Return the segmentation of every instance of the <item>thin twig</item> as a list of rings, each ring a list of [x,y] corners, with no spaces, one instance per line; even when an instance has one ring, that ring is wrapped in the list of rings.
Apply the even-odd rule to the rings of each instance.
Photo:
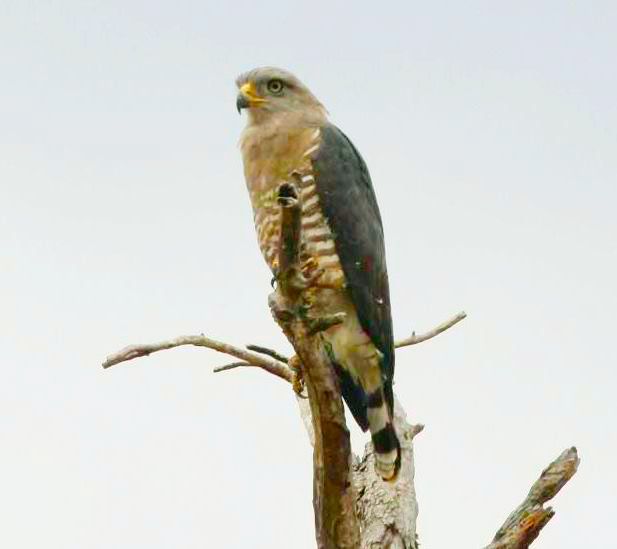
[[[576,472],[580,461],[575,446],[566,450],[543,471],[540,477],[533,485],[523,503],[512,512],[497,532],[492,543],[484,549],[527,549],[536,538],[541,530],[554,515],[552,507],[544,508],[543,504],[553,498]]]
[[[398,348],[417,344],[430,339],[436,336],[463,320],[467,316],[465,312],[461,310],[458,314],[424,334],[416,335],[415,332],[408,338],[395,342],[395,347]]]
[[[233,369],[240,367],[253,367],[252,365],[246,362],[235,362],[233,363],[232,363],[216,367],[213,370],[214,373],[217,373]]]
[[[249,350],[262,354],[269,356],[277,361],[282,362],[288,364],[289,362],[289,358],[279,353],[275,350],[265,347],[253,344],[249,344],[245,346]]]
[[[291,383],[292,379],[292,372],[285,364],[235,346],[208,338],[202,334],[197,336],[181,336],[173,339],[151,344],[143,344],[131,345],[107,357],[103,365],[104,369],[114,365],[140,357],[147,356],[151,353],[186,345],[190,345],[209,348],[232,356],[253,366],[261,368]]]

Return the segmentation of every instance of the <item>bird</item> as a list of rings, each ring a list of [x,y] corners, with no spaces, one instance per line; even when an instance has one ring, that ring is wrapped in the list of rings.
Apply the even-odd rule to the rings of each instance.
[[[375,471],[385,480],[396,480],[401,461],[401,449],[393,421],[393,379],[395,358],[389,288],[382,221],[370,175],[365,161],[347,136],[329,120],[325,107],[301,81],[288,71],[273,67],[260,67],[241,74],[236,80],[238,112],[248,111],[247,123],[239,139],[245,178],[251,202],[259,247],[268,266],[276,277],[280,242],[281,211],[277,201],[277,190],[281,184],[295,179],[299,185],[301,228],[300,258],[303,272],[319,273],[313,284],[313,307],[322,314],[344,313],[344,321],[320,333],[323,347],[338,378],[342,396],[362,431],[370,430],[375,456]]]

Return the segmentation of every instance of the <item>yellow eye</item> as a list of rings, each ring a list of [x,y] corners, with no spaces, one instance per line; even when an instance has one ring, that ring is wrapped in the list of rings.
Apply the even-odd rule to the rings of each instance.
[[[282,91],[284,86],[282,81],[278,79],[273,79],[268,82],[267,87],[268,91],[271,93],[276,94],[280,94]]]

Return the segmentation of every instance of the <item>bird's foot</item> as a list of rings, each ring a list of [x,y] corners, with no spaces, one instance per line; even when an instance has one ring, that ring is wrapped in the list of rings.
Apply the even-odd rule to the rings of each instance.
[[[326,270],[320,267],[316,259],[312,257],[303,262],[301,266],[301,274],[304,280],[304,288],[317,287],[320,279]]]

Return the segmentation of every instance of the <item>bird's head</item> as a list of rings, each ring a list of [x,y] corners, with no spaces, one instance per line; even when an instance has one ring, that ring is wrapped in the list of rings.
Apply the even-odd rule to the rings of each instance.
[[[325,118],[326,111],[322,105],[302,82],[290,73],[284,70],[272,67],[261,67],[242,74],[237,78],[236,83],[239,90],[236,105],[239,112],[243,109],[247,109],[252,122],[258,122],[279,115],[286,115],[295,114],[310,121],[317,122]]]

